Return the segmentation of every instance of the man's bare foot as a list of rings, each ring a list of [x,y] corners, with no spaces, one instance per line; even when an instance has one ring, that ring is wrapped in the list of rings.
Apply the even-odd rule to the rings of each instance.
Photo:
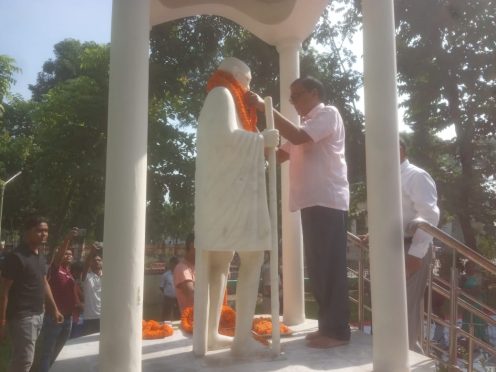
[[[231,337],[216,333],[216,334],[209,336],[208,341],[208,350],[216,350],[226,348],[230,346],[233,342],[233,337]]]
[[[320,337],[321,335],[319,330],[316,330],[316,331],[309,333],[305,336],[305,339],[309,341],[316,338]]]
[[[349,340],[341,340],[325,336],[317,336],[309,341],[307,345],[308,347],[317,348],[323,348],[321,349],[331,348],[335,347],[349,344]]]

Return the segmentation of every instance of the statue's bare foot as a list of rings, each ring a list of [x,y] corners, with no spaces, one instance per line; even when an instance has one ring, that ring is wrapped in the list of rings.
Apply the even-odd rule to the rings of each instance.
[[[251,336],[242,339],[241,341],[239,338],[235,338],[232,345],[231,349],[231,353],[234,358],[241,359],[255,359],[270,356],[271,351],[269,347],[263,345],[261,342],[257,341]]]
[[[233,342],[233,337],[227,336],[217,333],[208,337],[208,349],[211,350],[216,350],[224,348],[230,347]]]

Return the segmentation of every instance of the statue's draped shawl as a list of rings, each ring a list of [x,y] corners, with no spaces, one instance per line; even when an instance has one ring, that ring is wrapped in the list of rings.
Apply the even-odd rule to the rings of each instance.
[[[215,87],[208,94],[198,120],[196,169],[195,180],[195,245],[197,249],[216,251],[236,251],[269,250],[271,233],[266,194],[264,150],[263,138],[261,134],[243,130],[236,111],[234,101],[228,89],[221,87]]]

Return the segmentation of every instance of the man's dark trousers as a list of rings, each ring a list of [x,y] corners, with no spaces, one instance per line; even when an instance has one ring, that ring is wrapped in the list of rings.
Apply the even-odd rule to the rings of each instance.
[[[306,263],[313,293],[318,305],[318,318],[319,332],[323,335],[341,340],[350,340],[349,311],[346,254],[347,236],[347,211],[318,206],[301,209],[301,216]]]

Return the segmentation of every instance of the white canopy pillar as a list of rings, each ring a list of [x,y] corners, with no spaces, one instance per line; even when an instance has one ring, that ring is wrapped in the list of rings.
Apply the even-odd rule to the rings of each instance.
[[[364,70],[366,140],[368,219],[369,224],[371,279],[373,318],[373,361],[374,371],[389,372],[409,371],[407,325],[407,316],[402,221],[399,158],[395,45],[394,11],[393,0],[363,0]]]
[[[141,372],[141,330],[143,294],[147,162],[147,134],[150,8],[149,0],[113,0],[110,66],[109,108],[106,174],[104,250],[104,270],[102,296],[101,340],[100,345],[100,371]]]
[[[283,298],[283,320],[288,325],[296,325],[305,321],[303,257],[303,245],[300,216],[299,212],[293,213],[289,211],[289,168],[287,162],[281,166],[282,242]],[[277,44],[277,49],[279,53],[281,110],[282,114],[295,123],[299,123],[299,116],[289,101],[290,93],[290,84],[299,77],[299,49],[302,43],[298,40],[292,39]]]

